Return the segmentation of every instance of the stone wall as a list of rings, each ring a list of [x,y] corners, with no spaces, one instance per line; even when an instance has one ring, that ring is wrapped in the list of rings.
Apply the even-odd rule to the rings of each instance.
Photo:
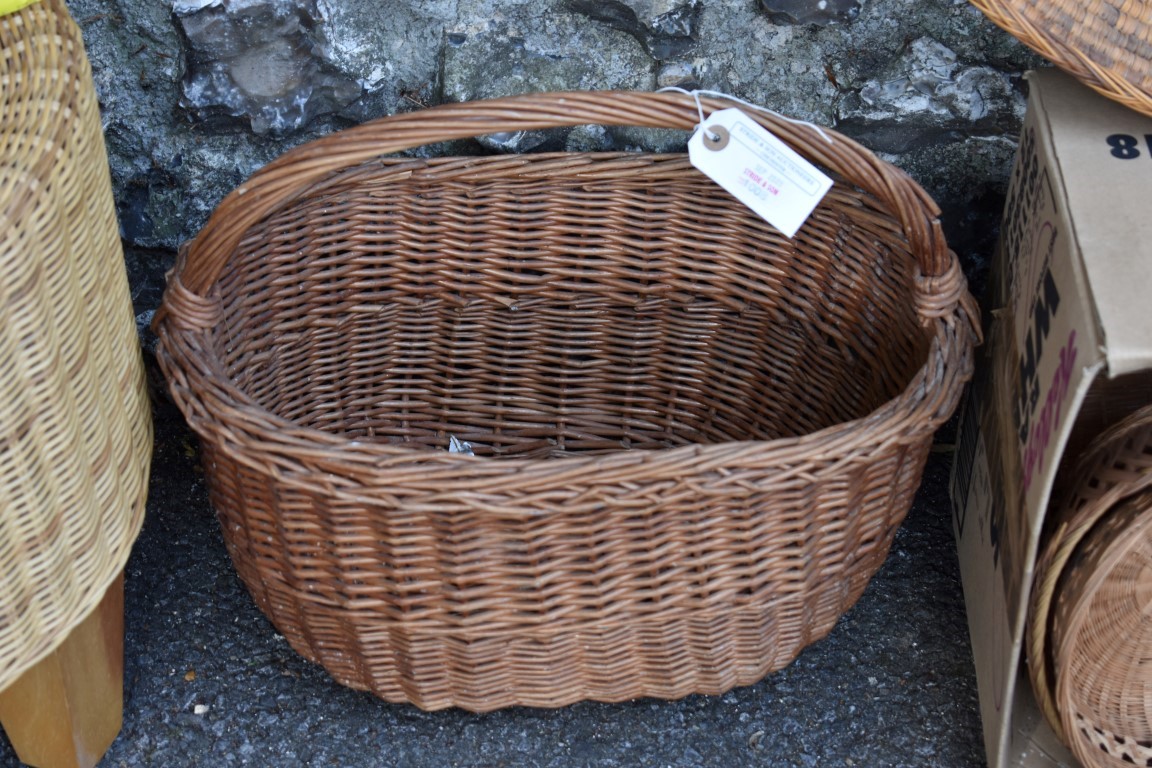
[[[1024,104],[1021,74],[1041,62],[961,0],[253,0],[68,0],[84,33],[96,78],[125,242],[135,248],[171,250],[195,233],[221,198],[254,170],[295,144],[371,118],[432,104],[539,90],[585,88],[653,89],[668,84],[717,90],[843,131],[907,170],[942,204],[950,240],[971,272],[978,272],[994,234]],[[589,129],[572,132],[559,140],[571,149],[679,148],[680,135]],[[497,137],[476,151],[531,150],[543,137]]]

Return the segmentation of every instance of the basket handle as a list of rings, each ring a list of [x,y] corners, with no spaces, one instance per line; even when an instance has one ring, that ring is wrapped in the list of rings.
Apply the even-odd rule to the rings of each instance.
[[[678,93],[605,91],[544,93],[444,105],[377,119],[292,149],[259,171],[223,199],[200,233],[187,247],[178,275],[182,289],[204,300],[244,234],[263,217],[336,170],[386,155],[432,143],[497,133],[591,124],[669,128],[690,130],[700,122],[697,101],[690,95]],[[816,128],[755,110],[748,114],[803,156],[838,174],[887,204],[899,219],[920,267],[921,279],[955,281],[947,276],[958,271],[955,255],[949,252],[938,220],[939,210],[932,199],[904,172],[884,162],[852,140],[826,129],[828,140]],[[719,98],[703,97],[699,100],[707,112],[738,105]],[[950,313],[958,296],[946,302]],[[938,314],[940,306],[929,310],[929,314]]]

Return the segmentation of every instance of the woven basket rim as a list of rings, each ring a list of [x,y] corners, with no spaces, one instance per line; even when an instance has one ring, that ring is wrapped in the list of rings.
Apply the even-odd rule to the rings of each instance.
[[[319,444],[339,455],[339,461],[347,461],[370,471],[378,471],[386,459],[389,466],[398,467],[407,464],[434,465],[446,474],[429,479],[431,485],[442,488],[456,469],[466,467],[471,471],[468,487],[475,487],[476,469],[488,466],[495,481],[511,470],[526,470],[546,466],[554,468],[557,475],[586,470],[601,470],[605,463],[646,464],[651,469],[658,467],[662,460],[677,467],[686,456],[697,455],[703,469],[709,460],[728,466],[738,465],[742,454],[755,453],[755,463],[762,463],[768,454],[786,463],[790,458],[796,464],[795,471],[800,473],[811,446],[819,444],[832,450],[844,443],[858,443],[860,430],[866,428],[873,430],[907,421],[909,413],[896,413],[908,401],[917,404],[911,416],[928,416],[933,409],[918,393],[931,388],[927,373],[945,356],[939,335],[928,347],[927,359],[901,393],[883,403],[865,416],[839,423],[802,435],[765,440],[739,440],[692,444],[659,449],[630,450],[626,449],[592,455],[570,454],[563,459],[490,457],[412,447],[408,444],[360,440],[296,423],[277,414],[257,402],[227,376],[206,379],[220,400],[233,403],[251,421],[250,433],[266,448],[302,459],[313,457]],[[212,420],[193,417],[188,422],[200,434],[212,433]],[[882,449],[888,440],[876,439],[876,450]],[[227,447],[234,442],[226,439],[221,443]],[[866,460],[864,456],[855,456],[856,461]]]
[[[226,259],[249,227],[273,211],[282,201],[309,193],[315,184],[330,177],[337,170],[431,144],[499,132],[568,127],[592,123],[617,126],[692,129],[697,125],[701,108],[707,113],[743,105],[723,98],[666,92],[620,91],[562,91],[526,94],[462,103],[446,103],[420,110],[395,114],[332,133],[293,148],[263,167],[226,196],[197,235],[182,248],[190,254],[187,265],[177,264],[173,274],[181,279],[183,291],[176,298],[167,296],[155,322],[161,325],[174,299],[204,300],[224,268]],[[857,142],[830,128],[823,128],[766,110],[746,113],[807,159],[835,172],[889,204],[905,229],[905,236],[926,277],[944,276],[957,260],[944,241],[937,204],[906,172],[882,160]],[[957,301],[966,291],[950,282]]]
[[[900,426],[944,410],[948,396],[936,397],[942,381],[971,374],[971,340],[979,338],[979,312],[968,290],[957,258],[945,244],[934,200],[904,172],[839,133],[769,113],[748,113],[789,145],[880,199],[903,227],[906,246],[915,259],[913,294],[925,336],[925,360],[900,393],[864,416],[802,435],[767,441],[732,441],[590,455],[571,454],[562,460],[502,457],[493,459],[352,438],[301,425],[270,412],[232,382],[219,359],[196,354],[186,342],[196,334],[211,334],[218,308],[214,290],[227,259],[251,227],[291,201],[315,192],[344,170],[414,147],[504,130],[578,125],[589,123],[691,129],[698,123],[697,99],[685,94],[618,91],[580,91],[520,95],[460,104],[449,104],[378,119],[290,149],[228,195],[195,238],[182,246],[154,325],[161,342],[159,360],[172,382],[194,375],[201,392],[184,387],[191,409],[185,414],[197,433],[215,435],[223,446],[238,445],[229,436],[241,428],[263,448],[283,456],[285,473],[298,466],[323,466],[342,477],[416,465],[428,469],[428,487],[449,488],[459,469],[467,467],[471,489],[480,473],[497,483],[512,470],[551,483],[557,475],[604,474],[606,466],[658,468],[663,460],[673,467],[686,456],[696,456],[703,467],[763,462],[767,456],[798,473],[813,459],[813,446],[859,445],[861,430],[868,430],[876,450],[901,440]],[[226,429],[217,429],[215,409],[204,406],[205,396],[234,416]],[[704,96],[698,100],[708,112],[736,105],[727,100]],[[555,159],[557,152],[511,156],[524,161]],[[186,370],[177,376],[170,356],[182,359]],[[508,163],[508,156],[494,156],[494,160]],[[233,455],[243,463],[243,450]]]

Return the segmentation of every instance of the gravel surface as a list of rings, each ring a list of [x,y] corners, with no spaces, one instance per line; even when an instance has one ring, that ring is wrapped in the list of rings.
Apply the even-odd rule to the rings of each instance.
[[[157,440],[147,521],[126,570],[126,697],[123,730],[100,765],[104,768],[143,766],[408,766],[494,768],[498,766],[868,766],[964,767],[984,765],[975,683],[951,529],[947,491],[948,455],[932,454],[920,492],[886,562],[861,599],[827,638],[808,648],[794,664],[756,684],[718,697],[693,696],[677,702],[642,700],[616,705],[585,703],[558,710],[511,709],[482,715],[453,710],[428,713],[345,688],[291,650],[257,609],[232,569],[198,466],[196,444],[172,405],[157,405]],[[0,765],[19,765],[6,742],[0,739]]]

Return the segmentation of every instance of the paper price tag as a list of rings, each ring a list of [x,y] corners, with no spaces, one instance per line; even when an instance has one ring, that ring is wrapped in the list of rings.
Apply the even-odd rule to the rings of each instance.
[[[791,239],[832,186],[832,180],[739,109],[729,108],[712,113],[688,142],[689,160],[698,169]]]

